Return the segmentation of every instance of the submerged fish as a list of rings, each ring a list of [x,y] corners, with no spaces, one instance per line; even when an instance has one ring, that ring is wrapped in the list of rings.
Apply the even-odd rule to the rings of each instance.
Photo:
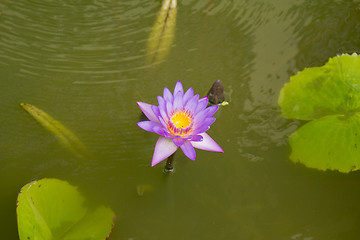
[[[147,53],[147,60],[149,64],[160,61],[165,58],[168,53],[173,42],[174,37],[175,33],[176,17],[177,11],[177,0],[165,0],[162,2],[162,6],[157,16],[157,18],[153,26],[148,40]]]
[[[154,191],[154,187],[152,185],[148,184],[140,184],[139,186],[138,184],[136,188],[138,196],[143,196],[145,192],[146,193],[152,192]]]
[[[79,138],[66,127],[61,123],[56,120],[50,116],[42,110],[30,104],[26,103],[21,103],[20,106],[26,111],[45,128],[49,131],[53,133],[57,139],[71,151],[77,155],[82,156],[87,155],[88,151],[84,144],[79,140]]]

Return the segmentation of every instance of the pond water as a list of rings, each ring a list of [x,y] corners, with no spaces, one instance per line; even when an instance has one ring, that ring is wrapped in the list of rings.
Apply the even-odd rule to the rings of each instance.
[[[161,5],[161,1],[136,0],[46,1],[2,0],[0,4],[0,196],[1,209],[0,214],[2,239],[17,239],[16,198],[21,187],[32,180],[44,178],[59,178],[77,186],[89,199],[111,207],[118,217],[110,239],[128,240],[201,239],[357,239],[360,233],[360,193],[356,190],[360,185],[360,174],[356,172],[348,174],[317,171],[289,161],[290,148],[287,137],[303,123],[297,121],[282,119],[277,103],[278,93],[289,77],[305,67],[320,66],[336,54],[360,52],[360,2],[356,0],[185,0],[179,1],[174,41],[166,58],[157,64],[147,64],[146,59],[146,45],[149,34]],[[161,95],[164,87],[174,88],[176,81],[181,80],[185,88],[192,87],[203,97],[217,78],[223,82],[229,103],[215,114],[217,120],[208,132],[224,148],[224,154],[197,150],[196,162],[191,161],[180,151],[175,155],[176,171],[169,175],[163,174],[164,162],[150,168],[151,159],[157,136],[136,127],[140,114],[136,101],[156,104],[156,96]],[[20,107],[20,102],[27,102],[42,109],[73,131],[90,150],[91,156],[80,160],[59,143],[56,138]],[[139,186],[151,186],[152,190],[137,194]]]

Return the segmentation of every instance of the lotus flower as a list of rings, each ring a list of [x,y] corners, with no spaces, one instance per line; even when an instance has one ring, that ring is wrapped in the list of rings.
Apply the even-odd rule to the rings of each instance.
[[[191,87],[184,93],[183,87],[180,81],[178,81],[172,94],[168,88],[164,88],[163,97],[157,96],[158,100],[159,106],[152,105],[141,102],[137,103],[149,121],[143,121],[136,123],[139,127],[147,131],[156,133],[160,136],[156,144],[152,160],[152,166],[156,165],[174,153],[180,147],[186,156],[192,160],[195,160],[196,154],[194,147],[203,150],[218,152],[223,152],[222,148],[206,133],[210,126],[216,119],[212,116],[218,109],[217,105],[207,107],[209,98],[205,97],[200,99],[198,94],[194,95],[194,91]]]

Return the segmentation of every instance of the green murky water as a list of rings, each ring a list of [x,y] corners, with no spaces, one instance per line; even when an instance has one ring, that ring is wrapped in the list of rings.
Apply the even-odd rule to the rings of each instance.
[[[185,0],[178,3],[175,39],[169,54],[163,62],[153,66],[146,64],[146,43],[161,2],[144,0],[122,1],[109,0],[105,1],[47,1],[3,0],[0,4],[0,197],[1,239],[18,239],[15,212],[17,193],[23,185],[33,180],[48,177],[66,180],[75,185],[88,197],[111,207],[118,215],[111,239],[127,240],[190,239],[357,239],[360,233],[360,195],[357,190],[360,185],[360,176],[357,172],[346,175],[335,172],[319,172],[288,161],[290,150],[286,138],[302,123],[281,119],[277,102],[278,92],[291,75],[306,67],[322,65],[328,58],[340,53],[360,52],[360,2],[355,0],[306,0],[302,1],[276,0],[235,0],[231,1]],[[186,88],[192,87],[203,97],[216,79],[222,79],[230,104],[216,114],[217,120],[208,133],[224,148],[225,154],[197,150],[197,160],[193,163],[180,152],[176,154],[176,172],[170,176],[163,175],[163,163],[151,168],[150,163],[157,136],[142,130],[136,126],[140,111],[135,101],[154,103],[166,85],[172,89],[177,80],[181,80]],[[71,129],[92,152],[92,156],[81,162],[20,107],[20,102],[28,102],[42,109]],[[145,185],[149,191],[140,187]]]

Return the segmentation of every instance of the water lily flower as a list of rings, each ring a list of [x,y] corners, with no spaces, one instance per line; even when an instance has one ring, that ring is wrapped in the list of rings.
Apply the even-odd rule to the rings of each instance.
[[[208,96],[200,99],[198,94],[194,95],[194,91],[191,87],[184,93],[183,87],[180,81],[178,81],[172,94],[168,88],[164,88],[163,97],[157,96],[159,106],[152,105],[141,102],[137,103],[149,121],[143,121],[136,123],[139,127],[147,131],[155,133],[160,136],[156,144],[152,160],[152,166],[156,165],[174,153],[180,147],[186,156],[192,160],[195,160],[196,154],[194,147],[203,150],[218,152],[223,152],[222,148],[206,133],[210,126],[215,120],[213,114],[217,111],[219,106],[216,105],[208,107]]]

